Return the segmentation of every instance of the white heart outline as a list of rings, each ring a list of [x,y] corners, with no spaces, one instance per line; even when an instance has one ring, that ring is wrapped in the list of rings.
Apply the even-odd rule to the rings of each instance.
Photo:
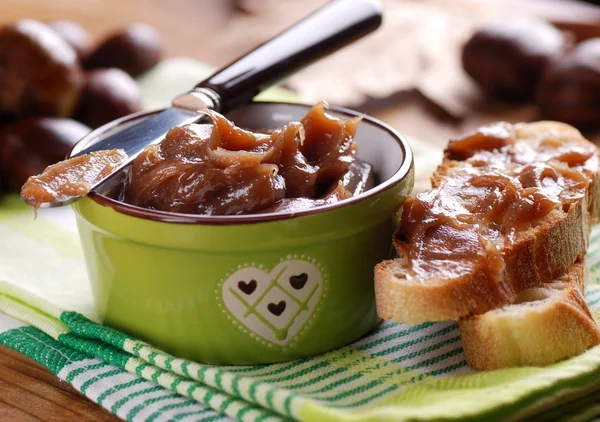
[[[215,290],[217,294],[218,306],[231,322],[240,330],[258,342],[270,348],[276,348],[286,351],[296,345],[297,341],[313,323],[315,318],[319,312],[323,299],[327,297],[329,280],[328,276],[316,259],[305,255],[294,255],[290,254],[280,259],[278,263],[271,266],[269,271],[264,270],[266,266],[262,264],[250,263],[241,264],[231,271],[222,279]],[[231,311],[226,302],[223,293],[233,276],[243,270],[252,270],[259,271],[268,277],[273,275],[276,270],[281,268],[282,265],[290,261],[302,261],[313,266],[318,273],[320,278],[318,285],[319,289],[315,292],[316,298],[312,311],[306,317],[300,318],[294,322],[294,326],[298,322],[299,327],[283,341],[272,341],[254,330],[241,320],[235,312]]]

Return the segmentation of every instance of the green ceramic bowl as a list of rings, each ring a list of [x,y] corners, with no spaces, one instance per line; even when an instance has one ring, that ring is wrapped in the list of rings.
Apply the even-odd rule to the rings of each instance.
[[[73,205],[96,305],[106,324],[150,343],[178,356],[201,362],[227,364],[251,364],[279,362],[322,353],[345,345],[369,332],[377,323],[373,284],[373,267],[391,254],[392,215],[413,187],[413,163],[411,150],[401,135],[377,120],[366,116],[359,126],[356,138],[359,148],[358,156],[374,166],[380,178],[380,185],[357,197],[338,203],[295,213],[234,216],[201,216],[152,211],[128,205],[98,194],[92,194]],[[286,122],[300,119],[310,107],[305,105],[277,103],[254,103],[228,114],[237,125],[252,129],[280,128]],[[94,131],[77,145],[73,154],[92,144],[98,135],[118,130],[153,114],[143,113],[122,119]],[[356,116],[357,112],[331,107],[333,115]]]

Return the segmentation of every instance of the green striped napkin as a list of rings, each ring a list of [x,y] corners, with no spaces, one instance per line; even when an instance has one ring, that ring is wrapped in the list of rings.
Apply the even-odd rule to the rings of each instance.
[[[477,419],[500,420],[523,417],[584,395],[600,386],[600,346],[572,359],[544,368],[520,368],[486,372],[472,372],[464,360],[456,323],[427,323],[413,326],[384,321],[373,333],[351,345],[324,355],[281,364],[240,367],[204,365],[170,356],[152,346],[97,323],[70,210],[43,210],[36,221],[15,195],[0,200],[0,343],[34,359],[100,405],[128,421],[203,420],[275,421],[293,419],[306,421],[457,420]],[[600,303],[600,229],[593,232],[589,261],[592,282],[586,297],[595,313]],[[587,396],[586,412],[598,413],[600,409]],[[573,414],[568,412],[561,417],[570,418]],[[553,412],[549,420],[558,420]]]

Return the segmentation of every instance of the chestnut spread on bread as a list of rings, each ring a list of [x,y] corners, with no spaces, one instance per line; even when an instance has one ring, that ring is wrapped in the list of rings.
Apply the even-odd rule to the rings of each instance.
[[[450,142],[445,152],[447,160],[441,165],[432,181],[433,189],[428,192],[410,196],[404,203],[402,219],[395,240],[396,246],[409,258],[412,277],[450,276],[455,277],[470,272],[485,260],[489,277],[501,277],[504,265],[501,250],[555,209],[568,210],[572,203],[585,197],[591,178],[585,173],[597,172],[600,165],[596,148],[582,138],[573,138],[566,142],[549,134],[543,137],[518,133],[520,127],[497,122],[465,137]]]
[[[269,134],[250,132],[237,127],[220,114],[210,110],[205,112],[213,121],[213,126],[191,125],[172,129],[161,142],[146,149],[135,159],[120,199],[133,205],[157,210],[181,213],[212,215],[230,215],[250,213],[293,211],[338,201],[356,195],[372,185],[372,167],[355,159],[357,148],[354,138],[360,118],[342,120],[326,114],[326,103],[319,103],[312,108],[300,122],[293,122]]]

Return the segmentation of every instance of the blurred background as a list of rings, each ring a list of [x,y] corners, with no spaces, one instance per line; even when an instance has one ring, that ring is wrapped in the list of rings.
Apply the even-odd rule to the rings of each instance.
[[[579,40],[600,35],[600,7],[594,5],[595,1],[561,0],[383,0],[385,19],[383,28],[363,40],[291,78],[286,85],[298,91],[304,101],[327,100],[334,104],[379,113],[392,122],[404,123],[397,110],[388,113],[380,110],[415,100],[404,95],[418,89],[442,109],[442,117],[453,119],[453,127],[464,118],[473,95],[472,88],[463,77],[460,61],[460,48],[470,34],[487,21],[516,16],[535,16],[549,21],[562,29],[571,31]],[[216,67],[227,63],[323,5],[327,0],[3,0],[0,4],[0,24],[9,24],[26,17],[46,22],[68,19],[80,24],[88,34],[92,44],[133,22],[144,22],[156,28],[162,39],[164,57],[189,57]],[[441,144],[446,142],[442,135]]]
[[[505,80],[521,77],[519,72],[531,73],[529,66],[539,70],[563,59],[584,40],[600,37],[600,5],[576,0],[383,0],[384,24],[379,30],[345,49],[291,77],[282,84],[303,102],[314,102],[324,99],[335,105],[353,108],[381,119],[409,137],[414,147],[429,145],[441,149],[449,138],[494,120],[525,121],[547,118],[567,121],[583,129],[591,139],[596,140],[600,121],[600,42],[588,49],[586,64],[578,63],[559,78],[559,89],[554,85],[542,100],[532,93],[514,99],[490,85],[515,82]],[[47,23],[66,19],[80,26],[86,39],[84,54],[91,54],[110,38],[138,21],[154,28],[159,40],[157,61],[133,73],[126,70],[142,87],[142,102],[119,98],[97,102],[99,86],[110,87],[114,80],[124,81],[122,75],[104,75],[84,88],[95,98],[68,115],[92,128],[137,108],[163,105],[146,97],[149,78],[152,92],[164,87],[168,94],[189,85],[197,71],[198,81],[213,69],[226,64],[325,4],[325,0],[3,0],[0,4],[0,25],[10,25],[25,17]],[[490,40],[486,28],[491,22],[510,23],[516,18],[532,19],[560,32],[563,41],[557,51],[544,51],[548,28],[526,24],[527,29],[501,28],[497,39]],[[463,45],[481,29],[485,38],[483,47],[470,56],[475,65],[465,71]],[[12,171],[4,161],[14,162],[15,153],[3,147],[0,133],[0,186]],[[98,119],[89,118],[108,103],[114,105],[119,101],[125,105]],[[116,67],[108,53],[108,63],[81,62],[85,69]],[[539,74],[533,82],[526,78],[518,83],[534,86],[541,79]],[[35,170],[31,165],[12,186],[18,185],[26,174]],[[11,123],[16,119],[8,113],[8,120],[0,116],[0,124]],[[116,98],[128,89],[114,89]],[[0,83],[0,109],[4,110]],[[183,71],[188,78],[179,78]]]

